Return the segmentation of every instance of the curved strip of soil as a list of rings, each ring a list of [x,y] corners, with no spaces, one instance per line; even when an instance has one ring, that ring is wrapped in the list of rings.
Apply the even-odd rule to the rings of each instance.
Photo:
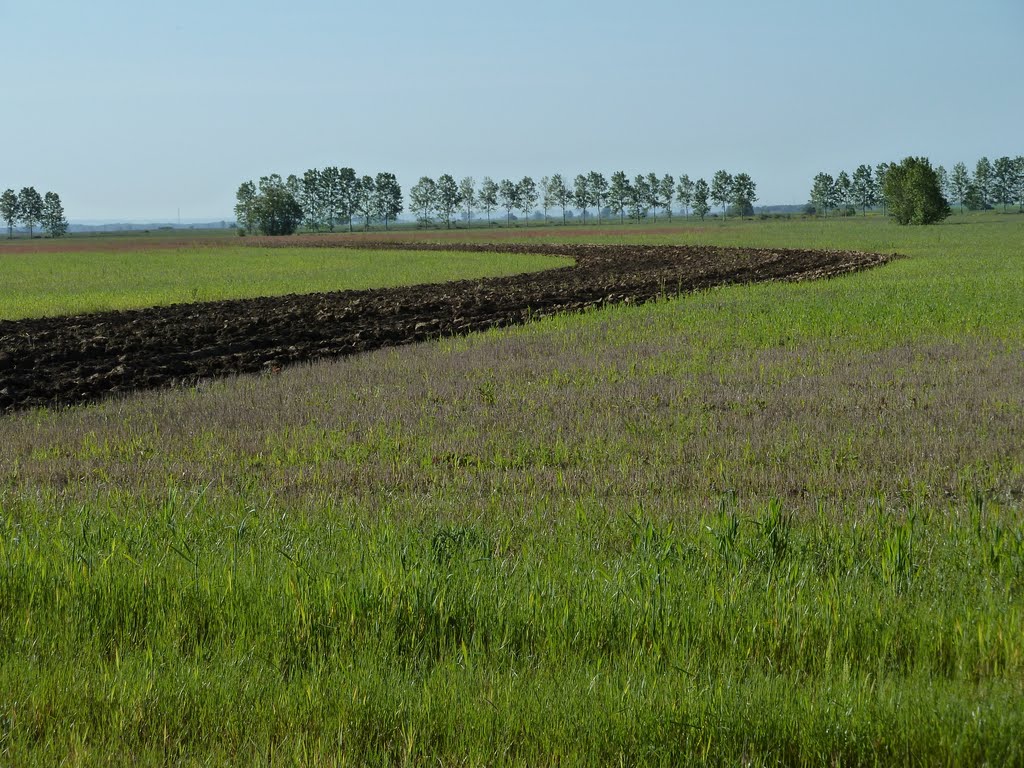
[[[621,302],[639,302],[728,283],[825,278],[886,263],[894,256],[838,251],[766,250],[681,246],[515,245],[421,245],[359,242],[358,247],[560,254],[577,260],[574,266],[515,276],[406,287],[174,305],[139,310],[0,322],[0,412],[29,407],[84,403],[113,393],[171,385],[191,385],[211,377],[276,369],[290,363],[332,357],[523,322],[535,317]]]

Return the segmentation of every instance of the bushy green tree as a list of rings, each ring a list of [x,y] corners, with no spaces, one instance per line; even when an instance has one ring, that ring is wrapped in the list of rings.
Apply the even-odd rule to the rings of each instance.
[[[731,191],[732,193],[732,203],[739,215],[744,216],[752,216],[754,212],[753,209],[753,203],[757,201],[756,184],[750,175],[744,172],[736,175],[733,179]]]
[[[457,182],[451,174],[441,174],[437,181],[437,207],[439,214],[445,221],[446,228],[450,229],[452,215],[461,203],[461,199]]]
[[[16,223],[20,218],[19,202],[17,194],[11,189],[7,189],[0,196],[0,216],[7,225],[9,234],[9,239],[13,238],[13,229]]]
[[[461,179],[459,183],[459,192],[462,202],[465,206],[467,222],[467,226],[472,226],[472,213],[477,203],[477,197],[475,185],[475,180],[468,176]]]
[[[724,215],[728,204],[732,199],[732,186],[733,180],[731,174],[723,170],[719,170],[713,175],[710,191],[710,197],[712,202],[722,206]]]
[[[24,225],[28,228],[30,238],[31,238],[35,227],[41,223],[44,203],[42,197],[32,186],[21,189],[18,198],[18,206],[20,219]]]
[[[566,211],[572,199],[572,192],[566,185],[563,177],[560,173],[552,174],[549,184],[549,191],[552,202],[560,207],[562,211],[563,226],[566,222]]]
[[[818,214],[827,215],[829,208],[833,207],[835,194],[835,182],[831,174],[820,172],[814,177],[810,194],[810,201]]]
[[[710,189],[706,181],[701,178],[695,182],[693,193],[693,199],[692,203],[693,211],[703,221],[710,209],[708,201],[710,193]]]
[[[498,205],[499,185],[488,176],[485,176],[481,184],[478,196],[478,202],[481,209],[484,210],[487,218],[488,225],[490,225],[490,214],[492,210],[496,209]]]
[[[41,220],[43,228],[51,237],[58,238],[67,233],[68,223],[64,215],[64,210],[58,194],[53,192],[47,192],[44,197]]]
[[[425,226],[429,225],[432,213],[436,207],[437,193],[436,183],[431,177],[423,176],[410,190],[411,209],[421,223]]]
[[[908,157],[898,164],[891,166],[886,174],[885,195],[888,201],[890,213],[899,224],[931,224],[941,221],[950,215],[949,205],[942,193],[938,176],[926,157]]]
[[[538,198],[538,193],[536,183],[530,176],[524,176],[517,184],[517,191],[518,209],[524,215],[524,219],[528,220],[530,215],[533,211]]]
[[[954,165],[949,178],[949,185],[953,197],[959,204],[961,213],[971,182],[970,174],[964,162],[959,162]]]
[[[501,205],[506,211],[506,226],[510,226],[511,211],[516,209],[519,203],[519,189],[517,184],[508,179],[502,179],[498,186],[498,199]]]
[[[872,207],[877,203],[877,191],[871,166],[862,163],[854,172],[852,178],[852,192],[854,203],[862,208],[862,214],[866,215],[867,208]]]
[[[574,205],[582,211],[583,223],[586,224],[587,211],[591,201],[587,176],[583,174],[578,174],[575,178],[572,192]]]
[[[683,207],[685,216],[688,217],[690,208],[694,198],[694,183],[687,174],[683,174],[679,180],[677,188],[677,199]]]
[[[252,223],[261,234],[274,236],[294,234],[303,218],[303,211],[291,190],[280,184],[270,184],[262,187],[260,192],[255,197],[252,208]]]
[[[394,173],[387,172],[380,172],[375,176],[373,209],[375,217],[384,220],[385,230],[387,230],[389,221],[394,220],[403,209],[403,193]]]
[[[601,209],[606,202],[609,192],[609,188],[608,181],[602,173],[595,171],[590,171],[587,177],[587,190],[590,202],[594,205],[597,211],[599,225],[601,222]]]
[[[620,223],[624,222],[624,215],[630,199],[631,193],[631,186],[628,177],[624,171],[617,171],[612,174],[607,199],[612,212],[620,214]]]

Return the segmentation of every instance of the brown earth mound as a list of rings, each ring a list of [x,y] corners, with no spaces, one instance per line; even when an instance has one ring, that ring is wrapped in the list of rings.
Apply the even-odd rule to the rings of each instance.
[[[409,248],[563,255],[577,260],[575,266],[522,275],[397,288],[233,300],[84,315],[0,322],[0,411],[88,402],[113,393],[171,385],[191,385],[211,377],[276,369],[290,363],[346,355],[387,346],[520,323],[536,317],[620,302],[639,302],[728,283],[825,278],[886,263],[893,256],[837,251],[763,250],[702,247],[562,245],[420,245],[360,242],[358,247]]]

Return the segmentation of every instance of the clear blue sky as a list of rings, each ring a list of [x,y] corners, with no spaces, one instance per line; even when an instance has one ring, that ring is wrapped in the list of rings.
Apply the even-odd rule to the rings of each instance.
[[[320,0],[266,1],[0,0],[0,70],[5,73],[0,120],[0,188],[31,186],[60,193],[70,219],[162,220],[230,217],[239,182],[275,171],[284,175],[326,165],[352,166],[360,173],[395,172],[405,191],[422,175],[521,177],[594,170],[683,174],[708,177],[719,168],[753,175],[763,204],[805,202],[813,175],[919,154],[943,165],[1024,153],[1024,0],[847,0],[784,0],[573,2],[525,0],[497,5],[462,2],[349,3]]]

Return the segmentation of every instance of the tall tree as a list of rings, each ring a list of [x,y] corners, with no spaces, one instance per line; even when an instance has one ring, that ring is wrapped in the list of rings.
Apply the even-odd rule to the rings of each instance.
[[[833,201],[836,207],[846,213],[851,205],[852,201],[852,181],[845,170],[839,172],[835,180],[833,191]]]
[[[564,226],[566,222],[566,210],[570,203],[572,198],[572,193],[567,187],[561,174],[557,173],[551,177],[549,187],[552,201],[562,209],[562,222]]]
[[[576,207],[582,210],[583,219],[583,223],[586,224],[587,210],[590,203],[590,196],[587,176],[583,174],[579,174],[574,178],[573,197],[573,201]]]
[[[754,215],[753,204],[757,201],[756,184],[750,175],[744,172],[738,174],[733,178],[732,189],[732,203],[741,216]]]
[[[885,195],[885,179],[891,165],[886,162],[876,164],[875,173],[876,194],[879,202],[882,206],[883,215],[887,214],[888,201]]]
[[[7,225],[9,234],[9,239],[13,239],[13,229],[16,222],[20,220],[19,198],[13,189],[7,189],[0,196],[0,216]]]
[[[395,174],[388,172],[381,172],[376,175],[374,186],[374,212],[377,217],[383,219],[386,231],[389,221],[397,218],[398,214],[403,210],[403,198],[402,191]]]
[[[1014,158],[1015,174],[1015,198],[1018,203],[1019,211],[1024,212],[1024,156],[1017,156]]]
[[[608,182],[602,173],[595,171],[590,171],[587,176],[587,190],[590,202],[594,205],[597,211],[598,224],[601,224],[602,208],[606,203],[609,190]]]
[[[659,191],[660,187],[660,182],[656,174],[652,172],[646,175],[647,207],[654,209],[654,220],[657,220],[657,213],[661,203]]]
[[[553,199],[551,193],[551,178],[548,176],[543,176],[539,181],[539,185],[540,201],[545,224],[548,222],[548,210],[553,204]]]
[[[477,200],[475,185],[475,180],[471,177],[467,176],[460,180],[459,185],[459,195],[466,210],[467,224],[468,228],[472,226],[472,212],[476,206]]]
[[[687,174],[683,174],[680,178],[678,184],[676,194],[677,199],[683,207],[685,216],[688,217],[690,208],[694,198],[694,183]]]
[[[535,181],[529,176],[525,176],[518,182],[516,192],[518,200],[518,209],[523,215],[525,221],[529,222],[529,217],[533,212],[538,199],[538,191]]]
[[[332,233],[340,213],[341,205],[341,176],[338,167],[324,167],[320,174],[322,214],[324,223]]]
[[[651,191],[647,176],[638,173],[635,177],[631,186],[631,192],[629,208],[631,217],[635,219],[638,223],[647,216],[651,198]]]
[[[971,183],[970,175],[964,162],[959,162],[954,165],[949,178],[949,183],[951,195],[954,200],[958,202],[961,214],[963,211],[963,204]]]
[[[703,221],[710,209],[709,204],[710,188],[705,180],[702,178],[697,180],[694,185],[692,206],[695,214]]]
[[[511,212],[518,207],[519,201],[518,197],[519,189],[517,184],[507,179],[502,179],[498,186],[498,198],[502,207],[506,209],[506,226],[510,228],[510,223]]]
[[[68,223],[64,216],[64,210],[59,196],[53,192],[47,192],[44,197],[44,201],[41,220],[43,228],[50,236],[55,238],[62,237],[67,231],[68,227]]]
[[[419,180],[410,190],[410,197],[411,209],[418,219],[424,226],[428,226],[433,212],[436,206],[437,194],[437,187],[435,181],[430,177],[422,176]]]
[[[437,208],[440,215],[445,221],[447,229],[450,229],[452,215],[461,202],[458,186],[453,176],[447,173],[441,175],[437,181]]]
[[[719,170],[714,175],[712,179],[710,190],[711,201],[718,205],[722,206],[724,215],[726,215],[728,204],[732,198],[732,193],[731,188],[733,179],[731,175],[724,170]]]
[[[302,178],[298,180],[298,192],[296,196],[303,210],[305,224],[308,230],[319,231],[321,223],[323,201],[321,173],[317,168],[305,170]]]
[[[487,218],[488,226],[490,226],[490,212],[498,207],[499,186],[489,176],[485,176],[481,184],[478,200],[481,209],[485,211]]]
[[[1002,204],[1005,212],[1008,204],[1014,201],[1015,186],[1015,163],[1008,155],[996,159],[993,165],[992,182],[993,202]]]
[[[867,208],[875,206],[877,199],[872,169],[868,164],[861,164],[854,172],[852,178],[852,192],[854,203],[862,208],[862,215],[866,215]]]
[[[939,179],[940,189],[943,195],[948,201],[952,196],[950,189],[949,176],[944,166],[940,165],[935,167],[935,171],[938,178]]]
[[[631,187],[628,177],[624,171],[616,171],[611,176],[611,181],[608,193],[608,203],[612,212],[620,215],[620,223],[624,223],[624,216],[631,198]]]
[[[989,207],[993,198],[992,190],[993,182],[993,168],[991,163],[987,157],[984,156],[977,161],[973,181],[975,187],[976,187],[982,203],[985,208]]]
[[[29,229],[29,237],[32,237],[34,228],[41,222],[43,210],[43,199],[35,189],[35,187],[23,187],[19,194],[18,201],[18,208],[21,222]]]
[[[368,175],[363,175],[358,181],[354,193],[354,200],[355,212],[361,214],[364,219],[364,230],[368,230],[372,219],[375,213],[376,191],[374,178]]]
[[[829,208],[833,206],[834,202],[834,195],[835,183],[833,178],[829,173],[821,172],[814,176],[810,195],[810,199],[816,210],[824,216],[827,216]]]
[[[671,175],[665,174],[659,182],[658,191],[659,201],[662,208],[666,211],[670,223],[672,219],[672,202],[674,198],[675,190],[675,180]]]

